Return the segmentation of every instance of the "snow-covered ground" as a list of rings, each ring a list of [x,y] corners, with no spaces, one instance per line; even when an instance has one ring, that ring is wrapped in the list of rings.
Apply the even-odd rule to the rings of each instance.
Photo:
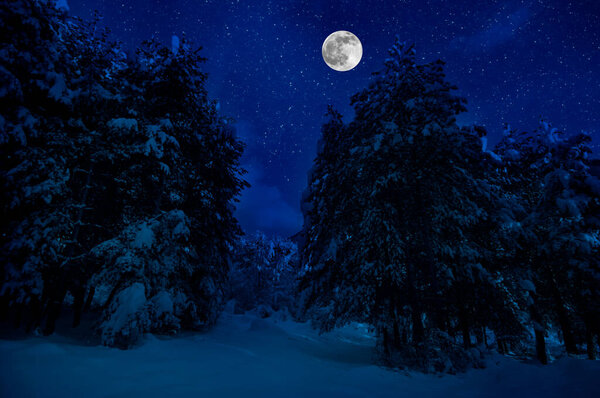
[[[86,344],[57,334],[49,338],[33,337],[22,339],[0,340],[0,396],[5,397],[249,397],[420,397],[600,397],[600,362],[566,358],[545,367],[498,356],[489,359],[487,369],[470,371],[459,376],[396,372],[372,365],[372,338],[359,326],[348,327],[320,337],[309,325],[274,318],[262,319],[250,314],[238,315],[225,313],[212,331],[202,334],[185,334],[170,338],[148,337],[142,346],[127,351]]]

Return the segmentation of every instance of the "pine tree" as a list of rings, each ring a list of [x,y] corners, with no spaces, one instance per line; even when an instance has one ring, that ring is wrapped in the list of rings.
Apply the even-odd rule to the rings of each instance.
[[[64,155],[70,147],[67,135],[63,129],[63,121],[55,117],[55,112],[64,112],[66,95],[65,76],[69,61],[60,38],[65,30],[65,14],[44,2],[24,0],[0,4],[0,36],[8,39],[2,41],[0,52],[1,95],[0,104],[2,109],[0,142],[2,195],[2,232],[1,237],[2,287],[0,294],[3,300],[3,312],[11,308],[18,325],[23,315],[28,315],[26,327],[39,326],[44,311],[56,298],[49,293],[48,284],[61,284],[61,279],[54,277],[54,271],[64,262],[63,251],[68,231],[69,216],[62,207],[69,199],[69,167]]]
[[[295,243],[278,237],[269,238],[258,231],[255,235],[241,238],[236,246],[235,254],[228,280],[231,287],[230,298],[235,300],[236,310],[245,311],[255,309],[261,309],[265,312],[283,310],[292,313],[297,312],[294,297],[296,289],[296,281],[299,274],[297,256],[297,247]]]
[[[216,103],[208,98],[200,53],[184,40],[179,48],[171,50],[154,41],[146,42],[133,58],[125,56],[118,43],[111,42],[107,31],[98,29],[99,16],[90,23],[68,17],[51,2],[20,0],[0,7],[3,37],[15,37],[1,46],[2,108],[0,149],[2,153],[3,214],[7,223],[2,225],[2,309],[15,315],[28,314],[30,327],[42,326],[50,334],[68,293],[74,298],[75,327],[79,322],[83,309],[92,305],[103,311],[102,334],[106,343],[127,347],[144,332],[188,328],[205,328],[214,323],[222,305],[233,246],[241,231],[232,213],[240,190],[245,187],[239,162],[243,147],[228,119],[218,115]],[[138,310],[115,322],[117,313],[123,315],[124,296],[144,300]],[[171,311],[156,312],[156,302],[173,302]],[[138,243],[141,231],[160,240],[149,239],[144,244]],[[138,325],[137,333],[122,329]]]
[[[201,70],[202,57],[185,41],[175,52],[154,41],[145,42],[128,66],[116,74],[125,83],[121,93],[127,106],[118,117],[109,121],[108,126],[115,140],[126,144],[127,152],[115,151],[120,158],[116,172],[119,182],[115,190],[122,203],[123,230],[120,237],[106,242],[94,252],[101,269],[92,282],[105,290],[108,285],[110,293],[103,304],[105,322],[101,325],[106,344],[131,345],[143,331],[157,331],[151,318],[135,324],[143,328],[136,333],[125,333],[115,330],[114,317],[120,311],[118,296],[135,285],[144,287],[144,297],[151,302],[158,295],[167,295],[174,303],[172,328],[204,329],[214,323],[223,304],[226,282],[234,244],[241,230],[233,216],[233,204],[241,189],[247,185],[241,178],[239,159],[243,148],[226,119],[218,115],[215,102],[208,99],[205,87],[206,76]],[[135,256],[136,260],[131,264],[131,250],[136,250],[132,230],[134,224],[151,231],[153,237],[165,228],[172,228],[160,241],[152,240],[144,250]],[[134,319],[142,319],[146,307],[142,307],[139,313],[129,314]],[[187,231],[183,241],[177,237],[182,227]],[[175,215],[183,221],[176,223],[167,222]],[[160,265],[165,272],[151,271]],[[118,323],[125,328],[130,323]],[[128,342],[125,336],[130,336],[133,340]],[[165,327],[160,322],[158,330]]]
[[[591,214],[595,211],[597,196],[593,188],[596,184],[594,177],[589,173],[589,136],[584,134],[568,137],[542,120],[539,128],[531,132],[518,132],[508,128],[496,151],[503,159],[505,174],[503,187],[511,198],[514,223],[518,227],[513,229],[512,246],[507,245],[514,267],[505,273],[521,280],[520,286],[526,299],[531,321],[533,325],[538,359],[543,363],[548,362],[545,346],[545,334],[553,324],[559,326],[567,352],[576,354],[580,334],[576,325],[580,319],[596,319],[586,310],[574,311],[576,298],[584,292],[587,297],[580,302],[593,302],[597,294],[597,278],[592,277],[597,266],[594,255],[597,250],[596,235],[599,226]],[[587,274],[584,279],[591,282],[589,290],[581,287],[578,279],[582,277],[582,272]],[[593,337],[594,325],[587,328]]]
[[[491,222],[487,212],[493,208],[493,188],[487,183],[485,172],[491,159],[481,148],[482,128],[460,129],[454,116],[465,110],[463,99],[452,94],[453,86],[446,82],[441,61],[417,66],[414,47],[397,42],[390,51],[384,70],[368,88],[352,98],[356,116],[349,125],[343,125],[336,113],[324,127],[322,149],[317,157],[315,171],[311,174],[304,207],[305,221],[302,259],[309,269],[303,282],[307,310],[313,311],[321,329],[325,331],[352,321],[369,322],[376,330],[384,358],[393,362],[396,354],[410,346],[420,352],[412,357],[418,362],[440,344],[451,352],[449,338],[436,331],[452,332],[459,327],[465,348],[470,346],[475,315],[490,309],[478,307],[484,297],[488,297],[487,303],[500,308],[501,304],[493,294],[496,289],[495,277],[483,266],[488,242],[482,235],[483,224]],[[421,367],[428,369],[432,364],[420,363]]]

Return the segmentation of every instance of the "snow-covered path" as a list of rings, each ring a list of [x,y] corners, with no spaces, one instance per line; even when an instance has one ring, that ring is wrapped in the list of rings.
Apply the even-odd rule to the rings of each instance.
[[[523,364],[508,358],[493,357],[486,370],[473,370],[458,376],[442,376],[394,372],[372,365],[371,356],[372,339],[359,327],[349,327],[321,337],[306,324],[257,318],[251,315],[224,314],[212,332],[201,334],[188,334],[171,338],[148,337],[143,346],[127,351],[97,346],[75,345],[58,336],[20,340],[0,340],[0,396],[5,397],[329,397],[542,397],[600,397],[600,362],[574,359],[563,359],[545,368],[534,364]]]

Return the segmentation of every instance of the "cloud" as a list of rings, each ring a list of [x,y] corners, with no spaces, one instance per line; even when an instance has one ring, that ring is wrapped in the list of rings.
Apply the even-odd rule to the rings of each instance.
[[[300,209],[299,203],[290,203],[290,195],[285,196],[280,187],[270,182],[274,180],[278,181],[280,172],[276,169],[269,169],[266,160],[265,148],[261,142],[260,128],[247,121],[241,120],[236,122],[237,136],[247,144],[242,161],[242,166],[248,173],[242,177],[252,185],[243,191],[236,209],[235,216],[245,232],[250,234],[259,230],[269,235],[276,235],[288,237],[298,232],[302,228],[303,219]]]
[[[237,218],[246,233],[251,233],[257,230],[260,230],[268,234],[280,235],[286,237],[291,236],[300,230],[302,223],[302,216],[299,211],[291,206],[282,199],[281,193],[277,187],[265,185],[255,185],[243,194],[236,213]]]
[[[60,10],[61,9],[68,12],[70,9],[67,0],[56,0],[55,3],[55,7]]]
[[[506,17],[503,21],[499,21],[493,24],[488,28],[468,36],[460,36],[454,39],[450,44],[450,48],[456,50],[461,50],[471,52],[482,52],[487,51],[505,43],[514,38],[518,30],[529,21],[531,14],[529,10],[523,7],[518,9]]]
[[[300,230],[302,226],[303,218],[299,208],[291,205],[285,201],[279,188],[263,182],[263,172],[261,166],[253,163],[243,166],[249,173],[244,177],[251,185],[251,187],[243,191],[235,215],[246,233],[252,233],[258,230],[270,235],[279,235],[285,237],[291,236]]]

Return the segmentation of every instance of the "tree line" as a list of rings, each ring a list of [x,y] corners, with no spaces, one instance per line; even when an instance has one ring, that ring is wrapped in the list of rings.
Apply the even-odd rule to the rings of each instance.
[[[595,359],[600,331],[600,187],[598,162],[591,159],[590,134],[565,135],[544,121],[530,133],[507,127],[497,146],[487,149],[485,127],[458,125],[456,116],[466,111],[466,102],[445,78],[442,61],[418,64],[414,47],[396,41],[384,66],[369,86],[351,98],[356,116],[347,124],[331,106],[302,203],[305,224],[298,236],[299,250],[289,241],[264,237],[244,238],[232,212],[241,190],[247,186],[240,163],[244,143],[237,139],[231,121],[219,114],[217,103],[209,98],[199,50],[184,39],[170,48],[150,39],[129,56],[100,26],[99,16],[89,22],[66,16],[52,1],[16,0],[0,4],[0,37],[0,72],[0,171],[2,218],[0,241],[0,317],[25,328],[51,334],[65,303],[72,310],[73,326],[80,324],[83,312],[93,308],[102,343],[127,349],[145,333],[172,333],[182,328],[201,330],[213,325],[227,299],[236,298],[238,311],[260,308],[261,315],[286,307],[299,319],[312,319],[323,332],[351,322],[367,322],[376,333],[378,358],[386,365],[452,372],[483,364],[479,347],[495,345],[498,351],[528,354],[531,346],[542,364],[549,360],[545,344],[549,333],[558,333],[568,353],[584,351]]]
[[[449,371],[480,362],[472,346],[487,343],[488,337],[495,341],[500,352],[525,350],[533,332],[537,357],[543,364],[548,362],[545,338],[550,331],[558,331],[568,353],[576,353],[585,344],[589,358],[595,358],[600,332],[600,212],[600,180],[591,158],[590,134],[565,135],[542,120],[538,129],[528,133],[506,127],[503,137],[493,150],[486,149],[486,130],[480,126],[459,126],[455,117],[466,110],[466,101],[453,93],[456,88],[445,79],[442,60],[418,65],[414,46],[395,41],[383,68],[368,87],[351,98],[356,116],[348,123],[330,106],[315,161],[303,199],[304,226],[300,248],[301,263],[307,268],[300,285],[304,310],[324,332],[353,321],[367,322],[376,330],[379,356],[384,363]]]

